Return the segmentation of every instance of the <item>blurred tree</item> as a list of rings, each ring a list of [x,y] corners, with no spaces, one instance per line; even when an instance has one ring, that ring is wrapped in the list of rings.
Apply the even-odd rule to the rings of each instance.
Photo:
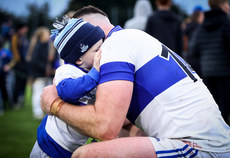
[[[4,21],[5,20],[9,18],[12,19],[13,23],[13,27],[14,26],[18,25],[16,24],[22,21],[28,24],[29,28],[28,37],[32,36],[31,35],[37,27],[41,26],[45,26],[49,28],[52,28],[52,24],[54,20],[49,17],[49,11],[50,9],[47,1],[45,4],[40,7],[39,7],[35,4],[29,4],[27,7],[29,13],[28,16],[24,17],[25,16],[20,16],[20,17],[7,12],[0,9],[0,26]]]
[[[69,3],[68,9],[67,9],[66,13],[69,11],[75,11],[83,7],[83,6],[92,5],[97,7],[101,9],[108,14],[109,17],[111,21],[114,25],[119,25],[123,26],[126,20],[132,17],[133,15],[133,11],[136,0],[109,0],[111,1],[105,0],[99,0],[101,1],[95,0],[71,0]],[[187,17],[186,13],[177,6],[173,4],[172,9],[173,11],[177,13],[183,18]],[[156,9],[155,0],[151,0],[152,6],[155,11]]]
[[[2,10],[1,8],[0,11],[0,23],[1,25],[3,21],[9,18],[11,18],[12,20],[13,15],[7,12]]]
[[[47,2],[43,5],[44,6],[39,7],[35,4],[29,4],[27,8],[28,8],[29,12],[29,14],[26,21],[28,22],[29,30],[29,35],[31,35],[34,31],[34,30],[40,26],[45,26],[49,28],[52,28],[52,25],[51,27],[53,20],[52,18],[52,21],[50,17],[49,16],[49,6]]]
[[[13,15],[13,14],[10,13],[2,10],[1,8],[0,10],[0,25],[2,25],[2,23],[8,19],[11,19],[12,21],[17,23],[17,22],[21,20],[21,18]]]
[[[69,5],[65,11],[59,15],[61,17],[64,13],[68,13],[70,11],[75,11],[85,6],[89,5],[93,5],[101,9],[108,14],[109,17],[111,21],[114,25],[120,25],[123,27],[125,21],[133,16],[133,11],[136,0],[109,0],[111,1],[105,0],[70,0]],[[39,7],[35,4],[29,4],[27,7],[29,14],[27,17],[19,17],[1,10],[0,11],[0,24],[2,23],[5,18],[10,17],[13,21],[14,25],[15,25],[20,21],[24,21],[28,23],[29,27],[29,31],[28,36],[30,37],[31,35],[37,27],[41,26],[45,26],[51,29],[52,27],[53,29],[52,24],[55,19],[51,19],[48,14],[50,9],[47,1],[43,6]],[[187,15],[184,10],[173,4],[172,9],[173,11],[180,15],[183,19],[187,17]],[[156,9],[155,0],[151,0],[152,6],[155,11]]]
[[[99,0],[101,1],[95,0],[71,0],[69,4],[68,11],[72,10],[75,11],[83,7],[83,6],[92,5],[97,7],[101,9],[108,14],[112,23],[116,25],[118,24],[122,25],[126,20],[128,18],[127,15],[127,8],[133,7],[135,3],[135,0],[109,0],[111,1],[103,0]]]

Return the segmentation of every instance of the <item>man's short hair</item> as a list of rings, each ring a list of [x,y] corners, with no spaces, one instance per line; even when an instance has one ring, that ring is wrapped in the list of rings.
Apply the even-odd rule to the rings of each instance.
[[[209,0],[208,2],[210,7],[213,8],[219,8],[221,4],[228,2],[228,0]]]
[[[89,5],[87,6],[86,6],[82,8],[75,12],[72,18],[79,18],[85,15],[92,14],[100,14],[104,16],[108,17],[107,14],[98,8],[94,6],[90,5]]]

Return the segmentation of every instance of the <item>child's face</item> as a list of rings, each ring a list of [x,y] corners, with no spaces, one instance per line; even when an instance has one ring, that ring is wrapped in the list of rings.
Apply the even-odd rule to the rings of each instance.
[[[96,43],[82,56],[80,58],[83,63],[82,63],[81,67],[89,70],[90,69],[93,67],[94,57],[95,53],[99,50],[103,42],[102,38],[101,40]]]

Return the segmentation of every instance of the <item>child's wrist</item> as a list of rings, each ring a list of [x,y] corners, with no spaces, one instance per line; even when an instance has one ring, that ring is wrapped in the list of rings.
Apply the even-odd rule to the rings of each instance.
[[[50,109],[50,111],[53,115],[58,116],[58,115],[60,111],[60,110],[64,104],[65,102],[59,98],[56,98],[52,103]]]

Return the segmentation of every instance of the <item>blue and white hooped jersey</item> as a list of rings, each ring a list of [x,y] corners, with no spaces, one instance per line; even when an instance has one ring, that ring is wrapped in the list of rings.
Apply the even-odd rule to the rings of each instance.
[[[139,128],[143,129],[148,136],[163,138],[181,139],[194,142],[196,144],[195,148],[199,150],[218,152],[223,152],[230,151],[230,129],[224,121],[216,104],[208,90],[199,77],[185,62],[182,58],[161,43],[156,39],[147,34],[142,31],[136,30],[128,29],[115,32],[106,40],[102,46],[102,51],[100,79],[99,84],[110,81],[117,80],[127,80],[134,83],[133,95],[127,116],[128,119]]]

